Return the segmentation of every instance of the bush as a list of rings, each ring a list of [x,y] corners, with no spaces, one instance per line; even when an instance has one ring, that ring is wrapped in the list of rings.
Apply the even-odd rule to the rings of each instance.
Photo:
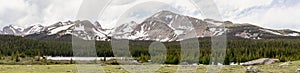
[[[20,56],[22,58],[26,58],[26,54],[25,53],[21,53]]]

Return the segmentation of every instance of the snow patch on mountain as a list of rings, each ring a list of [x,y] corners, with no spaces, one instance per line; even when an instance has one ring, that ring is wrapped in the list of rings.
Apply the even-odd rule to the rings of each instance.
[[[300,34],[298,33],[292,33],[285,35],[286,36],[300,36]]]
[[[219,28],[209,28],[209,31],[213,33],[212,36],[219,36],[224,34],[228,29],[224,28],[220,29],[222,28],[217,29]]]
[[[70,27],[74,25],[75,24],[69,24],[71,25],[60,26],[62,27],[55,28],[51,30],[50,31],[49,35],[52,35],[57,33],[61,31],[69,29]]]
[[[273,31],[266,29],[258,29],[272,34],[279,35],[283,35],[283,34]]]
[[[12,26],[11,24],[11,28],[14,29],[21,31],[25,30],[24,29],[24,28],[17,26]]]
[[[229,21],[221,21],[210,19],[205,19],[203,20],[191,17],[178,14],[168,11],[162,11],[153,15],[142,22],[141,23],[137,23],[133,21],[126,23],[120,25],[112,29],[103,29],[99,22],[92,23],[86,20],[80,21],[81,20],[75,21],[59,22],[49,26],[34,25],[24,29],[20,27],[14,26],[7,26],[3,28],[3,31],[0,31],[0,34],[23,35],[29,35],[34,34],[34,36],[41,34],[42,38],[44,35],[53,36],[58,38],[65,35],[72,35],[81,38],[85,40],[100,40],[98,41],[108,40],[112,38],[115,39],[143,40],[151,40],[164,42],[173,41],[179,41],[192,38],[197,38],[217,36],[226,35],[225,33],[230,33],[229,37],[230,36],[234,36],[251,39],[260,39],[265,38],[263,34],[267,33],[273,36],[300,36],[299,32],[288,30],[274,30],[262,28],[254,25],[248,24],[239,24],[233,23]]]
[[[205,21],[208,23],[218,25],[222,25],[224,23],[219,22],[209,21]]]
[[[23,33],[25,34],[23,35],[27,35],[41,32],[45,30],[45,27],[39,24],[35,25],[33,25],[25,29],[24,29]]]
[[[78,25],[80,26],[77,26],[73,29],[76,31],[84,31],[85,29],[83,25]]]
[[[174,31],[176,35],[179,35],[184,34],[184,30],[176,30]]]
[[[21,27],[11,25],[3,27],[3,29],[2,34],[11,35],[22,36],[23,33],[22,32],[24,29]]]

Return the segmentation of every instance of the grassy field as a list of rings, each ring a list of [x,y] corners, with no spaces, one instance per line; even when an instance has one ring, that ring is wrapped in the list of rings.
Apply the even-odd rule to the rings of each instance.
[[[0,73],[76,73],[78,72],[77,67],[75,64],[70,64],[68,65],[0,65]],[[269,65],[258,65],[254,67],[257,67],[260,71],[262,73],[295,73],[296,69],[299,68],[300,68],[300,61],[293,61],[292,64],[281,67],[278,66],[282,63],[278,63]],[[130,73],[118,65],[107,65],[105,66],[100,66],[103,67],[98,69],[103,70],[107,73]],[[246,67],[242,66],[233,66],[225,65],[221,71],[223,73],[245,73]],[[155,72],[157,73],[173,73],[177,71],[178,65],[163,65],[160,69]],[[206,73],[206,69],[207,65],[199,65],[197,68],[197,73]],[[101,65],[96,65],[99,66]]]

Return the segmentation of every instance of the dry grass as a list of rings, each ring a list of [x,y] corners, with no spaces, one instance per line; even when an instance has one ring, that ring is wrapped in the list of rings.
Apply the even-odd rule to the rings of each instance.
[[[73,64],[71,65],[0,65],[0,73],[77,73],[78,71],[77,67],[78,65]],[[300,68],[300,61],[295,61],[290,65],[279,67],[279,63],[268,65],[259,65],[255,67],[258,67],[261,71],[259,72],[264,73],[295,73],[296,68]],[[98,71],[103,71],[103,70],[107,73],[129,73],[127,70],[118,65],[108,65],[104,66],[98,65],[93,65],[90,67],[97,67]],[[230,66],[226,65],[228,66],[224,66],[221,71],[223,73],[245,73],[246,67],[240,66]],[[173,73],[177,71],[178,69],[178,65],[163,65],[155,72],[158,73]],[[206,73],[207,67],[207,65],[201,65],[197,66],[197,73]],[[80,68],[84,69],[82,68],[91,69],[88,67],[80,67]],[[131,68],[126,67],[129,69]],[[135,69],[133,68],[132,68],[133,70]],[[138,65],[137,67],[139,67]],[[182,67],[181,69],[183,69]]]

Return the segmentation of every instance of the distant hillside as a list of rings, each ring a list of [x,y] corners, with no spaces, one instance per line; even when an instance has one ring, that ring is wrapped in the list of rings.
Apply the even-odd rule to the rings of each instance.
[[[231,62],[243,62],[259,58],[277,58],[283,61],[296,60],[300,60],[300,39],[266,39],[262,40],[244,39],[239,39],[233,38],[235,39],[228,39],[226,58],[225,63],[228,64]],[[57,41],[51,40],[53,41],[48,41],[44,40],[44,41],[26,38],[18,36],[0,35],[0,52],[2,55],[9,56],[18,50],[19,52],[27,55],[28,56],[35,56],[39,54],[47,56],[73,56],[72,43],[69,41],[60,41],[62,40]],[[135,57],[143,57],[149,55],[148,50],[149,45],[154,41],[142,41],[132,40],[129,45],[131,54]],[[173,42],[165,42],[164,44],[168,50],[168,54],[166,63],[171,64],[177,64],[180,59],[180,52],[181,48],[179,43],[181,42],[175,41]],[[211,42],[210,38],[199,38],[200,59],[199,63],[208,64],[210,58]],[[97,41],[95,47],[96,45],[96,51],[98,56],[102,56],[110,57],[114,56],[112,51],[110,41]],[[143,58],[146,59],[148,58]]]

